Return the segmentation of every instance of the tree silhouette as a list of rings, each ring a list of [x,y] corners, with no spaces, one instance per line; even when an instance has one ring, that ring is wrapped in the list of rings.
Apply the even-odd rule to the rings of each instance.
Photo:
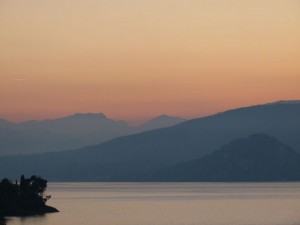
[[[44,194],[47,187],[47,180],[41,178],[36,176],[31,176],[28,180],[22,175],[20,180],[20,184],[19,186],[17,180],[14,185],[12,182],[5,178],[0,183],[0,216],[12,215],[16,215],[21,214],[19,215],[36,214],[43,213],[49,211],[55,212],[57,210],[51,207],[45,205],[46,201],[51,197]]]
[[[4,217],[0,217],[0,225],[6,225],[6,222]]]

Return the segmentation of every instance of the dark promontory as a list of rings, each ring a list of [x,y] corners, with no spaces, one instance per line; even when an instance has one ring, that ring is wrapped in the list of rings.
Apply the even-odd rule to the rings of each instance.
[[[53,212],[58,212],[57,208],[51,207],[46,205],[46,201],[51,197],[44,194],[47,186],[47,180],[35,176],[31,176],[28,180],[22,174],[19,185],[17,181],[14,183],[7,179],[3,179],[0,183],[0,216],[25,216],[41,214]]]

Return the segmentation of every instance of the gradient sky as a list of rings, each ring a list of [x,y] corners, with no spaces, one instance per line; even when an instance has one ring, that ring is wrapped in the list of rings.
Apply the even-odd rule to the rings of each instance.
[[[300,0],[180,0],[53,0],[49,1],[33,0],[0,0],[0,117],[15,121],[33,119],[54,118],[77,112],[103,112],[110,117],[135,122],[164,113],[189,118],[198,117],[230,108],[275,101],[283,99],[300,99]]]

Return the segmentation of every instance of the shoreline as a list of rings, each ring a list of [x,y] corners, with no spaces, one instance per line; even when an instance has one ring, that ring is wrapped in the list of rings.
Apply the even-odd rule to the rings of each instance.
[[[0,217],[24,217],[29,216],[42,215],[48,213],[55,213],[59,212],[59,210],[51,206],[45,206],[44,208],[33,211],[25,211],[11,212],[3,214],[0,214]]]

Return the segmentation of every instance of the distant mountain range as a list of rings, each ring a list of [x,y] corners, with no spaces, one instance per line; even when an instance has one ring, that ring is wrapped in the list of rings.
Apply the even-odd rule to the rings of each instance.
[[[146,122],[139,126],[139,130],[141,131],[152,130],[161,128],[170,127],[186,121],[187,120],[182,118],[176,117],[171,117],[167,115],[161,115],[159,116],[154,118]]]
[[[147,178],[152,181],[175,181],[179,182],[212,181],[216,181],[220,182],[225,181],[300,181],[300,154],[289,147],[281,143],[276,139],[265,134],[256,134],[245,138],[236,139],[229,143],[223,146],[218,150],[205,156],[200,159],[179,163],[173,166],[156,171],[151,177]]]
[[[83,147],[89,145],[93,145],[101,143],[117,137],[165,127],[174,125],[184,121],[184,119],[165,115],[159,116],[148,121],[140,126],[136,127],[131,126],[123,121],[117,121],[107,118],[103,113],[95,114],[91,113],[83,114],[78,113],[73,115],[61,118],[51,120],[35,121],[28,121],[20,123],[15,123],[4,120],[0,120],[0,155],[15,154],[22,154],[37,153],[53,151],[59,151]]]
[[[23,173],[26,175],[36,174],[41,175],[52,181],[130,181],[139,180],[146,174],[150,174],[160,169],[175,165],[177,163],[199,159],[235,139],[248,136],[255,133],[265,133],[274,137],[297,151],[300,151],[300,103],[295,103],[285,104],[279,103],[253,106],[231,110],[207,117],[186,121],[174,126],[116,138],[98,145],[86,147],[80,149],[68,151],[20,156],[12,156],[0,157],[0,177],[18,177]]]
[[[267,105],[271,105],[282,104],[300,104],[300,100],[281,100],[279,101],[274,102],[270,103],[265,104]]]

